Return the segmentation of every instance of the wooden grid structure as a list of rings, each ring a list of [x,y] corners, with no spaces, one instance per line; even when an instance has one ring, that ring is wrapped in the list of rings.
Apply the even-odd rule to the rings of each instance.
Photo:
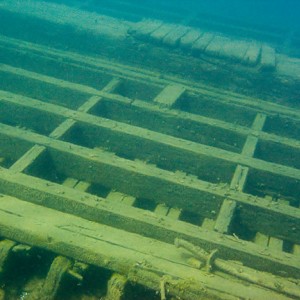
[[[84,270],[91,265],[110,270],[114,273],[108,283],[107,299],[121,299],[127,283],[136,283],[158,292],[161,300],[171,295],[188,299],[203,297],[210,299],[294,299],[300,296],[299,284],[300,272],[300,157],[299,153],[300,111],[170,76],[162,77],[157,73],[23,41],[0,36],[0,50],[7,59],[0,64],[0,235],[0,279],[7,273],[7,262],[17,253],[37,247],[57,254],[41,286],[31,292],[32,299],[54,299],[66,273],[80,281],[84,279]],[[4,293],[0,288],[0,299]]]

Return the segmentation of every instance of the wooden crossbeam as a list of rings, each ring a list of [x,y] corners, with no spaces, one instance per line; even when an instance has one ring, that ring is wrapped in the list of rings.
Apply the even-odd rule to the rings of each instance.
[[[214,227],[214,230],[221,233],[227,233],[230,231],[230,227],[235,213],[236,206],[236,202],[234,201],[225,199],[223,202]]]
[[[148,140],[150,139],[161,144],[165,144],[172,147],[180,148],[180,151],[187,151],[196,155],[201,155],[233,163],[244,165],[255,169],[292,178],[299,180],[300,178],[300,171],[294,168],[260,160],[220,149],[214,148],[189,141],[186,141],[144,129],[131,126],[126,124],[118,125],[120,123],[101,118],[101,123],[99,117],[91,116],[83,113],[77,112],[56,106],[31,100],[25,97],[9,94],[4,101],[13,101],[22,105],[22,99],[26,99],[26,105],[30,105],[35,108],[45,110],[51,113],[58,114],[62,116],[69,117],[78,121],[95,125],[97,126],[109,128],[109,130],[120,132],[124,134],[128,134],[135,136],[139,136]],[[3,96],[6,93],[2,93]],[[193,156],[189,156],[190,159]]]
[[[154,100],[154,102],[158,103],[165,106],[170,107],[176,102],[185,91],[185,88],[181,86],[177,85],[168,85]]]
[[[260,132],[254,129],[250,131],[246,128],[228,123],[222,121],[194,115],[188,113],[169,110],[163,112],[166,116],[170,115],[184,120],[185,122],[192,121],[217,127],[243,135],[247,135],[251,132],[257,137],[259,133],[260,138],[265,140],[279,143],[283,143],[291,147],[296,147],[300,148],[300,143],[299,141],[282,137],[275,136],[277,135]],[[1,70],[10,73],[23,76],[29,78],[43,82],[50,83],[58,86],[62,88],[70,89],[93,96],[98,97],[96,96],[125,104],[127,99],[121,96],[108,93],[104,91],[99,91],[93,88],[84,85],[68,82],[51,77],[27,71],[26,70],[0,64]],[[161,113],[160,109],[150,104],[150,105],[144,102],[135,100],[135,101],[130,100],[133,106],[137,106],[139,108],[147,109],[151,112],[157,111]],[[219,95],[211,95],[214,100]],[[284,106],[279,110],[284,112]],[[6,94],[6,92],[1,92],[2,96]]]

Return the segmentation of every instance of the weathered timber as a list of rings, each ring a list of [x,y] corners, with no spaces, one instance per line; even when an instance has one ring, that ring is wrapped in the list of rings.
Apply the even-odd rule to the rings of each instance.
[[[214,228],[215,231],[222,233],[229,233],[231,224],[235,213],[236,206],[236,202],[234,201],[228,200],[226,199],[224,200],[217,218],[216,221]]]
[[[164,136],[162,139],[160,133],[152,132],[139,128],[138,130],[128,125],[124,125],[116,126],[119,123],[103,119],[101,123],[102,126],[108,124],[104,127],[112,128],[110,124],[114,124],[113,126],[114,130],[123,131],[124,134],[124,129],[128,129],[135,133],[135,135],[139,132],[145,132],[147,139],[151,138],[151,140],[157,140],[161,143],[168,143],[168,145],[174,145],[176,142],[176,147],[185,148],[190,152],[196,151],[199,155],[203,155],[233,163],[245,165],[259,170],[285,176],[296,179],[300,179],[300,172],[296,169],[290,167],[268,162],[238,154],[198,144],[188,141],[178,140],[170,136]],[[59,107],[50,106],[45,104],[34,103],[34,107],[47,108],[52,112],[58,113],[74,119],[81,120],[84,122],[90,121],[94,118],[94,124],[100,124],[98,118],[81,114],[80,112],[76,112],[71,110],[67,110]],[[10,97],[8,99],[18,99],[18,97]]]
[[[186,34],[189,29],[188,27],[180,25],[178,25],[163,38],[163,43],[170,46],[178,46],[180,42],[182,37]]]
[[[181,38],[180,42],[180,46],[184,48],[191,48],[193,44],[196,40],[200,38],[200,36],[204,33],[194,29],[191,29]]]
[[[203,35],[202,35],[194,42],[192,46],[192,50],[196,52],[196,53],[200,53],[205,51],[205,50],[214,38],[215,34],[210,32],[204,32]]]
[[[125,299],[125,290],[127,282],[127,278],[125,276],[115,273],[111,276],[111,277],[108,282],[107,292],[106,299],[109,300],[120,300]]]
[[[107,70],[106,73],[112,74],[113,76],[128,77],[128,76],[136,80],[142,79],[145,80],[149,80],[154,84],[167,84],[176,83],[187,86],[190,91],[199,93],[201,95],[210,96],[214,99],[223,102],[230,102],[246,106],[267,112],[284,114],[300,119],[300,111],[281,105],[246,96],[231,92],[214,88],[207,85],[198,83],[196,84],[186,80],[180,79],[174,76],[167,75],[160,79],[160,73],[127,66],[102,59],[97,58],[97,59],[66,51],[55,50],[50,48],[2,36],[0,36],[1,42],[12,46],[14,49],[18,48],[33,51],[42,56],[47,56],[60,58],[64,58],[71,63],[79,63],[79,66],[86,68],[93,67],[95,71],[99,72],[99,68]],[[1,64],[1,69],[4,67]]]
[[[2,276],[4,271],[5,271],[5,265],[13,248],[16,244],[16,242],[9,240],[5,240],[7,239],[0,241],[0,280]]]
[[[165,106],[170,107],[172,106],[185,91],[185,88],[181,86],[175,85],[170,85],[165,88],[153,101]]]
[[[262,70],[271,71],[275,70],[276,66],[276,53],[274,48],[268,45],[264,44],[262,45],[261,56],[261,62],[260,60],[261,68]]]
[[[229,237],[225,239],[221,235],[186,223],[175,221],[168,217],[162,219],[162,216],[134,208],[124,204],[112,205],[109,200],[104,202],[101,198],[90,195],[74,189],[70,189],[57,184],[29,176],[24,174],[12,173],[8,170],[0,169],[1,173],[0,182],[1,192],[41,205],[54,209],[80,216],[87,219],[105,224],[161,240],[171,242],[178,236],[202,246],[206,249],[222,249],[220,255],[229,259],[238,259],[248,265],[275,273],[279,270],[284,270],[288,273],[293,274],[299,274],[300,265],[295,261],[294,257],[267,251],[257,248],[251,243],[243,241],[237,243],[236,239]],[[270,214],[269,210],[262,220],[270,220]],[[265,228],[270,228],[274,230],[278,233],[277,229],[271,224],[266,227],[264,223]],[[274,222],[277,222],[278,217],[274,215]],[[251,207],[255,215],[256,211]],[[246,207],[248,213],[250,209]],[[275,232],[271,233],[275,236]]]
[[[57,298],[57,293],[58,291],[61,287],[65,275],[72,266],[72,264],[71,260],[65,257],[61,256],[57,256],[52,263],[44,283],[42,286],[40,290],[34,291],[29,297],[30,300],[53,300]]]
[[[153,274],[167,274],[172,278],[179,280],[185,280],[192,277],[198,287],[186,288],[187,293],[192,293],[197,297],[203,294],[203,285],[205,289],[205,294],[217,296],[217,299],[233,293],[238,297],[245,297],[250,295],[254,299],[258,299],[271,297],[275,299],[288,299],[283,294],[275,293],[258,287],[241,285],[238,281],[228,280],[218,276],[209,277],[204,273],[189,266],[184,261],[181,250],[176,248],[172,245],[156,241],[127,232],[124,240],[124,231],[87,221],[77,217],[40,207],[12,198],[7,201],[3,196],[0,200],[2,209],[0,213],[0,235],[9,236],[21,242],[25,241],[30,244],[74,258],[96,266],[108,268],[121,274],[127,275],[133,272],[136,282],[141,283],[150,288],[155,289],[160,286],[158,280],[144,282],[143,277],[138,274],[138,270],[146,270]],[[170,295],[178,295],[176,288]],[[25,226],[17,226],[21,221]],[[139,261],[145,261],[141,266]],[[215,286],[219,287],[217,292]],[[130,276],[131,281],[134,278]]]

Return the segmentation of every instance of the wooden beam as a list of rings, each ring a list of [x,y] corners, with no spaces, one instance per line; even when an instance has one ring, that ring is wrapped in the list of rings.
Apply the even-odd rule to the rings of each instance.
[[[181,96],[185,91],[185,88],[181,86],[177,85],[168,85],[153,101],[167,107],[171,107]]]
[[[227,234],[229,233],[231,224],[233,220],[236,208],[236,202],[234,201],[229,200],[225,199],[223,202],[214,227],[214,230],[221,233]]]
[[[62,51],[39,45],[11,38],[4,36],[0,36],[0,41],[6,45],[10,45],[14,48],[31,50],[43,56],[47,56],[65,58],[73,63],[77,63],[83,68],[87,68],[92,67],[95,72],[100,69],[106,69],[107,73],[126,78],[130,77],[135,80],[142,79],[161,86],[177,83],[186,86],[187,90],[204,96],[210,96],[215,100],[227,103],[231,102],[240,105],[248,106],[249,108],[253,108],[259,111],[263,110],[264,112],[285,114],[287,116],[294,117],[300,120],[300,111],[295,109],[273,103],[227,91],[216,88],[199,83],[195,84],[187,80],[179,79],[174,76],[166,76],[162,79],[157,72],[149,71],[116,63],[98,58],[97,59],[66,51]]]
[[[266,299],[275,297],[275,293],[252,285],[247,286],[238,281],[228,280],[216,274],[209,276],[205,273],[189,266],[184,257],[185,251],[167,243],[152,240],[148,238],[99,224],[93,223],[80,218],[28,203],[9,197],[1,197],[0,202],[0,235],[12,237],[16,240],[80,260],[86,263],[106,268],[124,275],[129,275],[130,279],[143,284],[149,288],[154,289],[158,287],[162,275],[167,274],[172,278],[176,278],[178,283],[172,287],[171,295],[179,295],[186,299],[196,299],[203,295],[203,287],[205,287],[205,295],[210,294],[214,297],[222,295],[214,288],[218,286],[224,297],[224,293],[242,298],[250,296],[255,299]],[[144,281],[139,271],[145,271],[151,274],[160,274],[157,279]],[[192,277],[194,282],[180,292],[176,286]],[[281,298],[277,293],[277,299],[287,299],[283,294]],[[146,261],[146,268],[139,262]]]
[[[8,170],[0,169],[0,192],[11,195],[30,202],[48,207],[54,210],[63,211],[92,221],[97,222],[149,237],[167,242],[172,243],[176,237],[180,237],[184,239],[202,246],[205,249],[212,249],[217,248],[221,249],[222,257],[226,257],[226,259],[241,260],[246,265],[265,270],[276,274],[279,270],[284,270],[294,276],[299,276],[300,262],[293,257],[282,253],[262,252],[260,248],[256,248],[253,243],[245,241],[238,243],[230,237],[224,239],[218,233],[196,226],[166,217],[142,210],[120,203],[114,205],[110,202],[86,193],[57,184],[20,173],[13,173]],[[275,225],[278,221],[278,217],[274,215],[274,222],[264,228],[271,228],[278,234],[278,230]],[[272,211],[267,210],[267,215],[262,218],[269,222]],[[252,211],[255,215],[259,215],[254,207],[246,208],[247,212]],[[291,230],[287,226],[283,226],[287,233],[282,233],[287,236]],[[287,218],[290,223],[291,219],[289,215]],[[1,209],[6,209],[0,204]]]

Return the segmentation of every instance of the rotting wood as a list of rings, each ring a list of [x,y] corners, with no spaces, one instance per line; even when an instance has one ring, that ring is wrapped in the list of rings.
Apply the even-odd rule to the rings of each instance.
[[[68,270],[72,267],[72,263],[68,258],[61,256],[57,256],[52,263],[46,278],[40,290],[34,291],[28,298],[28,299],[33,300],[51,300],[56,299],[57,293],[63,281],[64,277]]]
[[[141,128],[137,131],[137,128],[133,128],[129,125],[122,124],[124,125],[117,126],[118,122],[103,119],[100,125],[115,131],[123,131],[127,129],[136,135],[140,133],[148,139],[155,140],[160,143],[168,143],[168,146],[176,144],[176,147],[187,148],[189,152],[193,151],[199,154],[233,163],[241,164],[247,166],[263,171],[289,177],[296,179],[300,179],[300,172],[295,168],[264,161],[259,159],[246,157],[237,153],[234,153],[220,149],[214,148],[189,141],[179,140],[173,137],[164,135]],[[43,104],[39,106],[42,108],[48,107],[49,112],[55,112],[85,122],[91,122],[100,126],[99,117],[90,116],[81,113],[66,109],[64,110],[61,108],[50,105]],[[56,138],[57,134],[54,135]]]
[[[221,259],[239,259],[247,265],[252,265],[261,270],[267,270],[277,274],[293,274],[294,278],[299,278],[299,263],[295,257],[299,240],[299,211],[287,206],[296,202],[297,193],[285,195],[276,194],[276,183],[287,179],[286,174],[266,170],[256,169],[255,164],[261,161],[252,157],[257,146],[271,146],[264,141],[274,140],[294,148],[294,154],[300,149],[300,141],[262,132],[265,118],[270,118],[282,108],[281,112],[287,113],[291,121],[299,118],[299,112],[277,105],[273,106],[264,114],[259,112],[251,128],[249,119],[266,106],[260,101],[242,96],[238,99],[240,95],[226,92],[163,74],[127,67],[104,60],[88,57],[84,61],[82,56],[57,50],[49,49],[42,53],[43,47],[22,42],[14,47],[11,39],[1,38],[1,47],[7,53],[14,48],[9,59],[13,58],[13,53],[21,52],[16,59],[33,54],[37,66],[42,58],[42,70],[50,61],[52,69],[57,61],[61,64],[59,72],[65,68],[72,67],[81,76],[80,70],[99,76],[105,76],[92,83],[93,88],[79,84],[75,85],[69,82],[21,69],[22,76],[18,74],[18,69],[3,65],[5,70],[1,75],[5,73],[11,78],[15,76],[23,82],[34,82],[34,86],[45,87],[45,91],[33,96],[37,98],[41,95],[41,99],[52,102],[51,98],[43,97],[43,92],[47,93],[50,87],[56,88],[60,92],[54,93],[54,106],[27,98],[20,98],[11,93],[1,93],[1,105],[10,117],[14,110],[18,112],[14,121],[17,125],[10,124],[7,116],[2,122],[12,126],[3,127],[0,136],[1,146],[1,156],[4,160],[3,166],[11,169],[0,171],[0,191],[7,202],[16,200],[3,194],[9,194],[23,199],[29,202],[47,206],[65,213],[71,213],[77,216],[78,225],[88,220],[99,225],[107,225],[124,230],[121,239],[131,233],[151,238],[150,244],[157,242],[172,242],[175,236],[204,247],[209,256],[205,263],[194,257],[186,258],[188,253],[184,253],[184,262],[179,257],[177,263],[199,270],[205,265],[211,272],[216,252],[210,251],[218,247]],[[216,278],[216,285],[220,291],[210,289],[206,294],[206,284],[192,284],[181,279],[176,273],[166,276],[159,263],[155,266],[149,263],[148,258],[135,261],[132,270],[127,266],[120,267],[114,259],[113,252],[109,261],[102,260],[99,266],[122,274],[132,280],[138,276],[139,283],[157,291],[165,289],[166,293],[162,292],[162,297],[176,295],[188,300],[202,297],[228,299],[232,298],[230,291],[236,287],[232,278],[238,276],[236,269],[240,263],[234,264],[232,269],[225,266],[231,275],[223,273],[223,277],[227,279],[226,286]],[[175,187],[179,189],[183,186],[189,191],[198,184],[196,196],[200,203],[194,202],[196,210],[186,204],[176,205],[185,192],[181,191],[175,200],[168,200],[172,194],[164,189],[162,200],[158,191],[152,198],[158,204],[154,214],[132,207],[137,198],[152,195],[147,189],[147,183],[151,186],[155,182],[157,190],[166,182],[162,179],[165,174],[168,182],[175,182]],[[252,48],[250,52],[247,44],[227,43],[225,38],[223,47],[218,46],[218,37],[217,34],[205,50],[220,55],[236,57],[246,64],[250,60],[260,59],[261,50]],[[241,227],[253,234],[261,229],[262,234],[266,234],[268,249],[243,240],[239,233],[232,236],[211,231],[212,227],[204,227],[209,223],[228,234],[233,217],[236,205]],[[209,117],[198,115],[204,113],[201,108],[195,111],[183,112],[185,104],[189,105],[190,99],[204,103],[213,102],[217,110],[225,107],[241,112],[240,119],[245,116],[245,124],[222,116],[222,112]],[[142,92],[140,98],[151,102],[161,89],[160,97],[170,87],[181,87],[183,91],[175,98],[171,100],[164,96],[168,103],[164,104],[162,99],[156,103],[146,102],[136,99],[132,90],[137,88],[137,94],[141,86],[152,95],[143,99]],[[170,120],[169,127],[180,122],[175,129],[181,132],[183,123],[187,121],[193,134],[199,134],[199,140],[194,140],[187,135],[175,135],[170,140],[169,135],[173,135],[164,124]],[[153,116],[153,125],[158,115],[162,122],[156,122],[162,125],[161,131],[155,127],[151,128],[149,121],[141,131],[142,123],[134,122],[144,111],[145,122]],[[261,294],[260,289],[254,291],[248,290],[248,294],[238,295],[239,298],[251,297],[259,299],[266,296],[274,298],[283,296],[274,290],[275,294]],[[60,107],[59,93],[65,94],[80,95],[80,99],[73,97],[62,104],[70,107],[79,107],[78,112]],[[131,189],[130,183],[135,181],[135,176],[145,175],[150,181],[142,186],[142,193],[135,187]],[[53,250],[59,254],[65,250],[54,244],[51,233],[45,241],[47,250]],[[204,217],[203,227],[192,226],[184,222],[195,223],[193,215],[190,221],[185,217],[194,210],[200,221]],[[103,177],[102,171],[110,170],[111,164],[116,169],[107,175],[116,175],[117,187]],[[66,272],[80,282],[84,276],[73,268]],[[14,239],[22,241],[21,229],[14,224],[14,233],[10,236]],[[37,126],[30,127],[30,121],[39,115],[46,120],[41,120],[41,129]],[[16,214],[8,209],[0,212],[4,217],[9,212],[17,221],[27,209]],[[179,156],[186,157],[172,168],[169,160],[162,165],[167,156],[175,161]],[[165,37],[170,37],[169,41],[178,45],[180,37],[172,34],[174,27]],[[202,173],[193,172],[184,167],[194,161]],[[80,233],[83,241],[90,237],[91,231],[83,226]],[[116,165],[120,163],[123,171],[131,176],[127,182],[127,176],[119,177]],[[246,281],[256,280],[252,273],[242,269]],[[229,177],[215,176],[216,165],[224,173],[230,173]],[[254,197],[255,193],[270,193],[269,198]],[[235,159],[244,156],[250,158],[250,165],[244,161]],[[13,247],[13,251],[22,251],[30,246]],[[229,202],[234,203],[234,210],[224,209]],[[270,182],[273,178],[275,183],[264,189],[262,184]],[[24,121],[22,112],[31,114],[29,120]],[[117,114],[127,115],[127,119],[114,119]],[[77,139],[81,132],[86,139],[81,143]],[[162,38],[165,24],[163,24],[157,38]],[[209,139],[210,133],[213,129],[220,132]],[[94,192],[102,195],[105,199],[89,195]],[[22,233],[33,235],[28,226]],[[11,134],[10,127],[17,126],[18,131]],[[44,166],[50,166],[49,178],[46,172]],[[91,117],[97,110],[102,117]],[[39,134],[27,137],[30,130]],[[209,170],[211,177],[201,178]],[[20,64],[26,69],[27,58]],[[230,178],[236,166],[236,170],[229,187]],[[33,219],[34,227],[42,221]],[[173,261],[173,257],[165,255],[164,259]],[[50,138],[43,140],[39,136],[44,134]],[[288,178],[287,185],[297,183]],[[119,199],[115,202],[108,199],[113,196]],[[43,234],[34,236],[40,242]],[[276,286],[279,292],[282,288],[282,282]],[[223,160],[222,156],[226,157],[230,152],[234,155]],[[242,51],[231,48],[235,46],[241,46]],[[101,89],[93,85],[99,80]],[[35,205],[41,214],[46,211]],[[179,221],[181,209],[183,210],[182,218],[183,222]],[[119,191],[122,178],[126,181]],[[154,256],[155,250],[150,247],[150,254]],[[70,77],[66,75],[67,80],[73,80],[73,72]],[[172,109],[173,104],[178,104],[179,109]],[[269,168],[276,168],[276,164],[268,164]],[[244,189],[247,180],[246,191],[254,195],[245,194]],[[55,139],[61,140],[63,145],[58,145]],[[157,159],[153,159],[159,152],[162,156]],[[102,240],[103,235],[97,235],[96,239]],[[281,165],[290,165],[285,159]],[[83,167],[83,172],[78,174],[79,167]],[[123,250],[125,244],[121,242],[119,246]],[[250,115],[242,113],[247,110],[251,111]],[[131,174],[131,167],[138,169]],[[297,186],[289,189],[297,192]],[[227,211],[230,211],[230,217],[226,219]],[[72,236],[68,245],[72,244],[74,236]],[[239,110],[238,108],[245,104],[245,108]],[[55,126],[59,127],[49,135]],[[152,171],[154,175],[154,181],[151,181]],[[103,88],[105,80],[109,84]],[[257,181],[252,182],[257,173]],[[94,180],[99,173],[101,178]],[[110,227],[103,229],[112,232]],[[144,150],[150,148],[151,154]],[[108,245],[116,242],[109,240]],[[275,227],[279,222],[283,226]],[[155,135],[155,130],[162,134]],[[107,158],[108,164],[102,163]],[[7,229],[0,226],[0,231]],[[141,251],[136,246],[134,251]],[[8,128],[9,134],[3,132]],[[76,259],[80,256],[70,255]],[[170,219],[173,213],[176,218]],[[292,246],[293,249],[282,249]],[[283,250],[294,254],[283,253]],[[180,290],[185,289],[183,296]],[[217,183],[211,184],[215,178]],[[45,75],[49,70],[43,70]],[[220,148],[215,153],[214,148]],[[261,177],[263,183],[258,183]],[[132,159],[133,163],[126,164]],[[115,263],[116,268],[110,267]],[[203,288],[199,292],[199,285]],[[212,139],[218,140],[215,144]],[[242,146],[246,139],[243,151]],[[207,165],[201,163],[205,160]],[[161,137],[166,140],[161,142]],[[128,127],[126,123],[133,125]],[[39,147],[42,151],[36,151]],[[293,165],[293,169],[299,169]],[[261,185],[255,188],[255,184]],[[283,244],[283,238],[287,243]],[[89,261],[90,257],[84,257]],[[25,138],[19,137],[24,134]],[[34,244],[34,237],[31,241]],[[149,282],[145,282],[149,277]]]
[[[172,106],[185,91],[185,88],[181,86],[175,85],[168,85],[153,101],[165,106],[170,107]]]
[[[274,71],[276,67],[276,54],[275,49],[268,45],[264,44],[262,45],[261,56],[261,69],[265,71]]]
[[[161,240],[171,242],[178,236],[206,247],[213,248],[217,247],[222,250],[222,254],[229,259],[235,259],[239,258],[243,262],[259,269],[266,268],[271,272],[275,273],[280,270],[297,277],[299,273],[300,264],[294,257],[255,248],[253,244],[245,241],[238,241],[234,239],[227,239],[221,238],[221,235],[201,228],[173,220],[147,212],[142,212],[127,205],[112,205],[100,198],[76,190],[64,188],[59,185],[21,174],[14,174],[10,181],[2,172],[1,177],[1,189],[3,189],[2,182],[5,186],[6,192],[22,199],[28,201],[54,209],[67,212],[87,219],[105,224]],[[23,186],[18,186],[21,181]],[[6,181],[3,181],[3,177],[6,177]],[[24,186],[26,189],[26,193],[24,193]]]
[[[107,300],[119,300],[126,299],[125,288],[126,290],[127,279],[125,276],[115,273],[114,273],[108,281],[107,294],[105,298]]]
[[[192,277],[196,285],[181,291],[182,298],[191,299],[190,297],[184,297],[185,293],[195,293],[202,296],[204,286],[206,295],[215,295],[215,286],[219,286],[219,293],[231,295],[234,293],[236,297],[243,297],[251,295],[254,300],[272,296],[276,299],[287,299],[284,295],[274,293],[256,286],[247,287],[236,281],[228,280],[218,276],[209,277],[204,273],[185,264],[182,258],[182,250],[176,248],[172,245],[156,241],[127,232],[124,240],[124,231],[87,221],[83,219],[24,202],[13,198],[8,201],[4,201],[0,198],[2,210],[0,212],[0,235],[12,236],[21,243],[25,240],[29,244],[59,253],[64,256],[68,252],[68,256],[98,266],[108,268],[113,271],[123,274],[134,273],[129,278],[154,290],[158,288],[161,276],[167,274],[172,278],[183,281]],[[139,270],[147,270],[151,275],[162,274],[159,278],[153,277],[155,281],[148,281],[144,282],[143,277],[139,276]],[[170,295],[177,295],[179,287],[175,285],[170,291]],[[19,227],[18,222],[22,222],[25,226]],[[172,284],[172,280],[168,280],[168,285]],[[64,269],[68,269],[68,262]],[[52,285],[51,289],[53,292],[53,287],[58,285]],[[84,237],[85,244],[81,243]]]
[[[201,83],[193,84],[186,80],[176,78],[178,77],[167,75],[162,79],[159,73],[122,65],[104,60],[91,58],[74,53],[65,51],[55,50],[38,45],[7,37],[0,36],[0,40],[6,44],[9,44],[16,48],[24,49],[36,52],[43,56],[48,56],[60,58],[64,58],[71,63],[72,60],[80,64],[80,66],[85,68],[94,67],[95,72],[99,68],[109,69],[109,74],[113,74],[113,76],[126,77],[130,77],[136,80],[142,79],[151,81],[154,84],[167,85],[173,83],[177,83],[186,86],[189,91],[198,93],[199,95],[210,96],[215,100],[226,103],[229,102],[254,108],[266,112],[283,114],[300,119],[300,112],[294,109],[274,103],[268,102],[227,91],[214,88]],[[1,69],[4,67],[1,63]]]
[[[274,278],[274,275],[265,273],[258,273],[254,270],[243,266],[239,264],[234,264],[234,263],[225,261],[217,258],[217,252],[208,253],[199,247],[197,247],[192,244],[180,239],[176,239],[174,244],[178,247],[181,247],[189,251],[198,258],[205,262],[206,267],[211,273],[215,270],[221,270],[248,282],[252,283],[274,290],[292,297],[300,297],[300,290],[297,283],[287,280],[280,278]]]
[[[131,194],[136,197],[145,197],[151,200],[160,201],[178,206],[193,211],[194,208],[199,209],[204,216],[210,216],[213,212],[217,211],[221,201],[224,197],[245,204],[244,213],[247,217],[247,207],[258,207],[262,205],[259,209],[262,218],[261,222],[265,223],[270,217],[271,212],[273,209],[273,214],[278,216],[284,212],[281,217],[285,218],[287,211],[290,219],[285,221],[282,218],[281,222],[287,222],[287,228],[282,227],[280,231],[284,230],[287,237],[292,236],[297,239],[297,227],[299,222],[296,218],[298,212],[279,204],[270,209],[269,203],[264,204],[262,199],[259,204],[256,197],[253,198],[233,191],[198,180],[185,179],[181,176],[177,176],[173,173],[135,162],[130,161],[119,158],[110,153],[95,151],[81,147],[72,144],[70,150],[70,144],[60,141],[53,140],[30,132],[23,132],[20,134],[19,129],[12,128],[7,126],[1,125],[0,130],[4,136],[8,134],[12,137],[21,138],[36,143],[47,145],[56,167],[58,171],[68,177],[72,177],[80,175],[80,180],[103,184],[109,187],[119,189],[119,191]],[[128,186],[123,180],[125,175],[128,181],[133,175],[135,185]],[[61,163],[67,159],[71,161],[76,158],[76,164],[66,165]],[[160,188],[154,192],[150,187],[153,183]],[[169,197],[169,187],[172,191],[172,198]],[[112,174],[112,177],[107,177],[107,174]],[[262,217],[268,211],[268,216]],[[141,185],[139,179],[144,182]],[[191,201],[185,201],[190,197]],[[251,224],[251,226],[257,226],[257,224]],[[91,163],[92,168],[88,167]],[[196,200],[201,199],[201,202]]]
[[[4,271],[5,271],[5,265],[13,248],[16,244],[16,242],[9,240],[5,239],[1,241],[0,242],[0,280],[2,276]]]
[[[214,230],[221,233],[225,233],[225,234],[229,233],[232,220],[233,220],[236,208],[236,202],[234,201],[229,200],[225,199],[221,207],[220,211],[216,220],[216,223],[214,227]]]

